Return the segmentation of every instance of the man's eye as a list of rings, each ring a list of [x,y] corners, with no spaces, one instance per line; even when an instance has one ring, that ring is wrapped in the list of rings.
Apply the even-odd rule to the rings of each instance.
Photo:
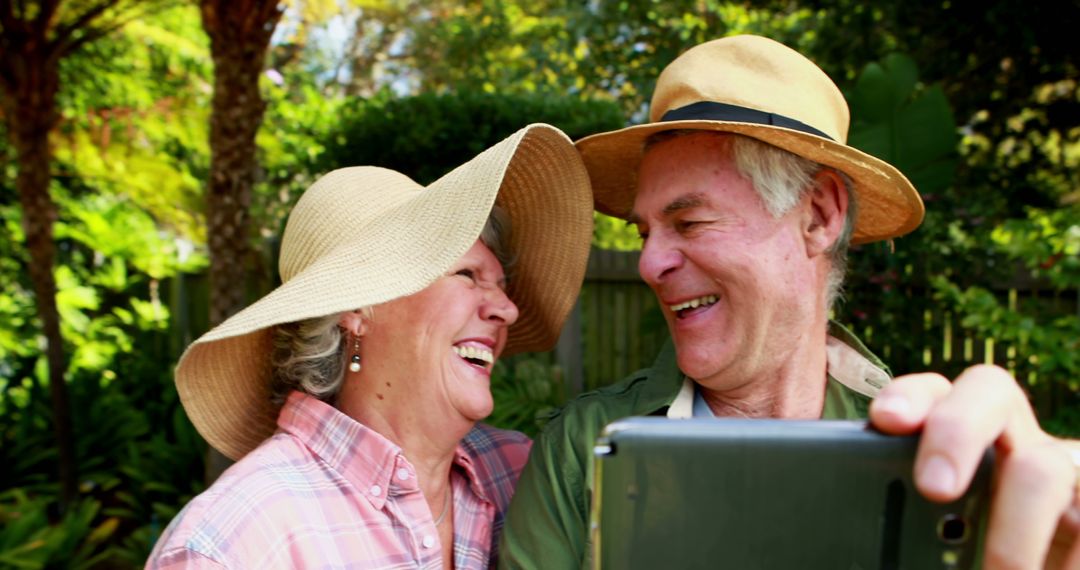
[[[463,276],[471,280],[475,281],[476,276],[475,272],[471,269],[461,269],[456,271],[454,275],[459,276]]]
[[[686,231],[699,224],[701,222],[690,220],[683,220],[676,223],[676,226],[679,231]]]

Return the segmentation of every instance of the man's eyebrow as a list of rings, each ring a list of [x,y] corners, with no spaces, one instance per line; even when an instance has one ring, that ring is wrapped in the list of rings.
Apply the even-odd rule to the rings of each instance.
[[[691,193],[677,198],[668,204],[663,209],[663,215],[667,216],[682,210],[703,206],[706,202],[705,196],[701,193]]]
[[[677,198],[664,207],[662,213],[664,216],[668,216],[678,211],[701,206],[707,202],[703,193],[696,192],[690,194],[684,195]],[[641,216],[635,212],[632,212],[627,215],[626,220],[629,224],[639,225],[641,222]]]

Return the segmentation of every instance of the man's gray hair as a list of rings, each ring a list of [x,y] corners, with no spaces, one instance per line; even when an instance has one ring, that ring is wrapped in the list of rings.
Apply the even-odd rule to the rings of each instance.
[[[273,403],[281,405],[292,390],[299,390],[333,405],[345,379],[345,371],[353,349],[352,337],[339,326],[341,313],[276,325],[272,332],[273,341],[271,391]],[[510,218],[501,207],[496,205],[489,216],[479,238],[494,254],[508,274],[514,261],[510,246]],[[371,307],[360,308],[362,319],[370,320],[374,312]]]
[[[815,174],[827,167],[754,138],[738,134],[697,130],[682,129],[661,132],[653,135],[646,141],[646,149],[669,139],[692,134],[711,133],[728,141],[732,159],[739,174],[751,182],[766,210],[776,218],[783,216],[798,204],[813,188]],[[829,250],[830,268],[826,284],[826,305],[829,310],[842,295],[842,289],[847,267],[847,253],[857,214],[857,205],[851,178],[837,170],[848,196],[848,209],[841,232]]]

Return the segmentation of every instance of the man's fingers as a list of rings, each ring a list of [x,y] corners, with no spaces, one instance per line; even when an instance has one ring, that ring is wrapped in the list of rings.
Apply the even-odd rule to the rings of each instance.
[[[985,561],[987,569],[1039,568],[1049,561],[1051,567],[1074,569],[1080,562],[1080,546],[1076,545],[1075,527],[1070,530],[1067,510],[1075,501],[1077,474],[1063,444],[1041,430],[1028,401],[1017,383],[1006,371],[994,366],[975,366],[965,371],[948,389],[942,390],[932,375],[921,375],[923,382],[913,387],[914,380],[901,379],[894,395],[903,396],[902,405],[886,403],[871,413],[876,425],[893,433],[905,433],[923,427],[915,468],[916,485],[925,497],[939,501],[950,501],[958,498],[969,485],[987,447],[993,444],[997,450],[997,477],[986,546]]]
[[[925,419],[915,467],[916,485],[925,497],[939,501],[955,500],[967,487],[987,448],[997,441],[999,451],[1006,455],[1017,446],[1049,439],[1039,428],[1029,404],[1013,378],[1000,368],[992,366],[976,366],[968,369],[954,381],[952,390],[934,406]]]
[[[1070,459],[1054,441],[1048,438],[1043,443],[1012,452],[1008,461],[1000,465],[986,542],[984,560],[987,570],[1042,567],[1056,533],[1067,532],[1064,528],[1059,531],[1058,524],[1074,495],[1075,476]]]
[[[1061,519],[1047,558],[1047,562],[1045,566],[1046,570],[1057,570],[1080,569],[1080,489],[1077,489],[1077,493],[1072,506]]]
[[[939,374],[923,373],[897,377],[879,393],[870,405],[870,419],[874,426],[884,432],[895,435],[905,435],[914,433],[921,428],[929,412],[935,404],[949,393],[952,387],[948,380]]]

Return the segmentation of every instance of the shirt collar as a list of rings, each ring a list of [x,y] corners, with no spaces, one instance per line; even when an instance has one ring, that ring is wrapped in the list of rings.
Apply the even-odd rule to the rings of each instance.
[[[876,397],[878,391],[891,381],[888,373],[865,357],[851,346],[834,337],[830,336],[826,340],[827,368],[829,377],[850,389],[871,398]]]
[[[478,472],[476,464],[466,448],[460,443],[455,451],[455,465],[461,469],[465,474],[471,490],[475,494],[482,500],[490,502],[484,490],[484,485]]]
[[[686,377],[678,367],[674,342],[669,338],[662,347],[651,368],[641,371],[649,380],[643,385],[639,409],[647,410],[651,412],[659,412],[673,405],[675,397],[681,394],[684,389]]]
[[[382,435],[315,397],[293,390],[279,414],[278,423],[280,430],[294,436],[330,468],[342,476],[370,501],[374,509],[381,509],[389,496],[419,491],[415,468],[402,453],[401,448]],[[472,491],[483,500],[487,500],[484,494],[472,458],[460,443],[454,451],[454,463],[464,471]]]
[[[830,322],[830,329],[826,341],[826,350],[828,382],[837,382],[848,389],[869,398],[875,397],[878,391],[891,381],[890,376],[882,363],[848,330],[837,323]],[[668,402],[666,415],[670,418],[715,417],[698,391],[694,382],[680,372],[681,380],[678,390]],[[674,345],[669,341],[665,351]],[[668,379],[664,377],[664,385],[668,385]],[[835,393],[831,390],[827,395]]]
[[[340,474],[371,502],[374,508],[381,509],[387,497],[395,467],[408,469],[411,476],[407,481],[416,482],[415,472],[401,454],[401,449],[383,436],[328,404],[310,395],[294,390],[288,397],[278,419],[278,425],[281,430],[295,437],[332,470]]]

